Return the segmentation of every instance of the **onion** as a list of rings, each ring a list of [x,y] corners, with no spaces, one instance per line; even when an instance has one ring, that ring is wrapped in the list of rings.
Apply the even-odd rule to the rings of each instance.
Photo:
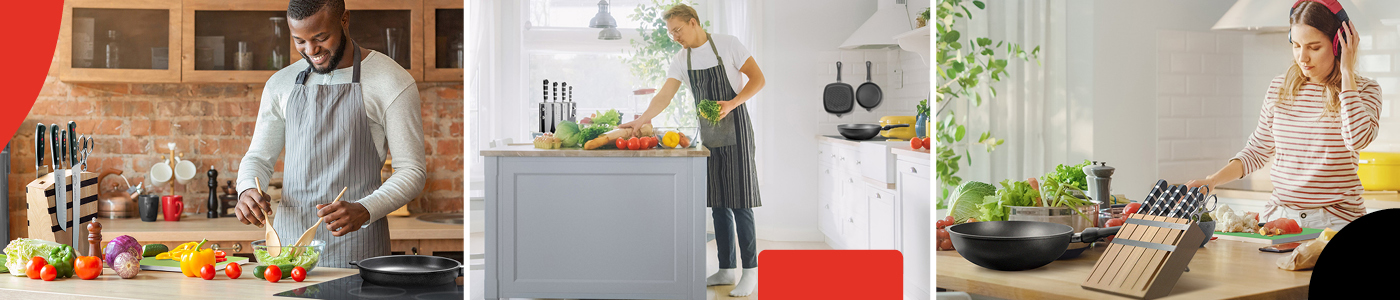
[[[138,255],[127,252],[123,252],[118,255],[114,261],[114,264],[110,266],[121,278],[126,279],[134,278],[140,270],[140,256]]]
[[[142,247],[134,238],[127,235],[122,235],[111,240],[107,243],[104,253],[104,262],[110,266],[114,265],[114,261],[119,254],[124,253],[134,253],[138,258],[141,257]]]

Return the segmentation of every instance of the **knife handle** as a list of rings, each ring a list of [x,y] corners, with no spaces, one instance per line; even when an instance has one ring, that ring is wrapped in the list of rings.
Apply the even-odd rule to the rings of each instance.
[[[51,159],[51,167],[56,170],[61,168],[60,163],[62,161],[61,138],[60,132],[61,130],[58,124],[50,124],[50,139],[51,153],[53,156]]]
[[[46,141],[45,137],[47,126],[43,124],[38,124],[36,127],[36,173],[43,168],[44,164],[45,153],[45,145]]]
[[[70,167],[78,165],[78,158],[77,154],[78,146],[78,142],[76,134],[77,125],[75,121],[68,121],[68,130],[67,135],[68,141],[68,148],[65,150],[68,151]]]

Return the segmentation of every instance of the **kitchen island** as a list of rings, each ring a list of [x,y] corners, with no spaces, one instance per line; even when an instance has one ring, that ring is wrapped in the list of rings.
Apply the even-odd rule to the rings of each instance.
[[[154,222],[143,222],[139,219],[97,219],[103,226],[103,236],[108,239],[124,235],[130,235],[141,244],[161,243],[171,247],[187,242],[209,238],[209,243],[229,252],[239,254],[253,254],[251,242],[264,239],[265,230],[256,226],[242,224],[236,217],[206,218],[202,216],[183,218],[179,221],[165,221],[158,219]],[[458,224],[444,224],[422,221],[413,216],[407,217],[387,216],[387,220],[390,233],[391,251],[407,254],[419,253],[425,255],[431,255],[435,252],[463,251],[465,234],[465,226]],[[278,233],[285,241],[289,237],[299,237],[300,233]],[[318,235],[318,239],[330,238]]]
[[[659,150],[617,150],[535,149],[529,145],[506,145],[480,151],[485,158],[485,298],[703,299],[705,295],[705,244],[706,160],[710,152],[704,148]]]
[[[1164,299],[1208,299],[1239,298],[1268,299],[1298,299],[1307,298],[1312,271],[1285,271],[1276,267],[1275,261],[1289,254],[1258,251],[1265,245],[1235,241],[1215,240],[1198,250],[1189,264],[1190,271],[1183,273],[1172,291]],[[1122,297],[1081,288],[1080,284],[1090,275],[1094,265],[1107,247],[1096,245],[1077,258],[1057,261],[1036,269],[1012,272],[991,270],[976,265],[963,258],[955,251],[937,251],[937,288],[1008,299],[1117,299]]]
[[[310,272],[304,281],[298,282],[285,278],[275,284],[253,276],[256,264],[243,265],[243,274],[237,279],[230,279],[220,270],[214,280],[204,280],[200,278],[187,277],[178,272],[142,271],[133,279],[121,279],[111,268],[105,268],[102,275],[92,280],[82,280],[76,277],[51,281],[36,280],[25,277],[12,276],[7,273],[0,276],[0,299],[89,299],[93,298],[114,299],[288,299],[272,295],[358,274],[358,269],[316,267]]]

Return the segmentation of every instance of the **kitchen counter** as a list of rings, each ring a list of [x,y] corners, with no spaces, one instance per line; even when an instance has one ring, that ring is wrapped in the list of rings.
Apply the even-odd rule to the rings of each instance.
[[[1400,192],[1392,191],[1364,191],[1361,196],[1367,209],[1381,209],[1400,208]],[[1271,192],[1260,191],[1238,190],[1227,189],[1221,188],[1214,193],[1219,197],[1224,198],[1241,199],[1245,200],[1268,201],[1271,196]]]
[[[680,149],[623,150],[609,149],[584,150],[580,149],[540,149],[534,148],[533,144],[512,144],[510,145],[482,150],[480,155],[488,157],[709,157],[709,150],[702,146],[698,146],[694,148]]]
[[[1162,299],[1205,299],[1228,298],[1293,299],[1306,299],[1312,271],[1289,271],[1276,268],[1276,260],[1289,254],[1258,251],[1260,244],[1221,240],[1215,240],[1198,250],[1189,265],[1190,271],[1183,274],[1170,294]],[[1037,269],[1011,272],[993,270],[980,267],[964,259],[955,251],[937,251],[937,287],[950,290],[1010,299],[1117,299],[1122,297],[1081,288],[1080,284],[1088,277],[1094,265],[1107,247],[1096,246],[1077,258],[1057,261]]]
[[[11,276],[7,273],[0,276],[0,299],[70,299],[81,298],[140,299],[287,299],[272,296],[278,293],[358,274],[358,269],[319,267],[312,270],[302,283],[285,278],[277,283],[272,283],[256,278],[252,273],[257,264],[242,265],[243,274],[237,279],[230,279],[220,270],[214,280],[187,277],[178,272],[142,271],[133,279],[121,279],[111,268],[106,268],[101,276],[92,280],[82,280],[76,277],[51,281],[34,280],[26,277]]]
[[[557,150],[535,149],[529,145],[512,145],[482,150],[485,160],[485,260],[483,281],[485,298],[682,299],[705,299],[705,212],[708,150],[703,148],[667,150]]]
[[[186,242],[208,239],[210,243],[239,254],[252,254],[251,242],[264,239],[265,230],[256,226],[243,224],[235,217],[224,217],[212,219],[199,216],[172,222],[163,221],[159,216],[156,222],[142,222],[139,218],[117,219],[97,219],[103,226],[103,236],[109,238],[124,235],[131,236],[144,245],[158,243],[173,247]],[[421,221],[415,215],[407,217],[387,216],[390,235],[390,249],[394,253],[432,255],[436,252],[464,252],[465,225],[444,224]],[[301,235],[301,231],[293,233],[278,232],[283,241],[294,240]],[[323,239],[328,237],[317,237]]]

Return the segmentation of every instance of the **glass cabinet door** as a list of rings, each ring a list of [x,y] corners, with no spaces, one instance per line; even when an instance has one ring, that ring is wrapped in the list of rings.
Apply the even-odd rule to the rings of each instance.
[[[118,4],[96,0],[71,0],[65,2],[58,47],[60,52],[60,80],[71,82],[174,82],[179,80],[180,72],[178,65],[178,49],[179,22],[181,14],[179,1],[145,1]]]
[[[425,81],[450,81],[459,82],[463,80],[463,66],[465,62],[464,10],[463,1],[447,0],[426,0],[424,11],[426,16],[424,48],[425,54]]]
[[[215,0],[187,0],[183,3],[185,31],[182,41],[182,82],[195,82],[264,83],[277,71],[292,63],[291,57],[296,55],[287,26],[286,14],[287,4],[286,0],[249,0],[237,1]]]

